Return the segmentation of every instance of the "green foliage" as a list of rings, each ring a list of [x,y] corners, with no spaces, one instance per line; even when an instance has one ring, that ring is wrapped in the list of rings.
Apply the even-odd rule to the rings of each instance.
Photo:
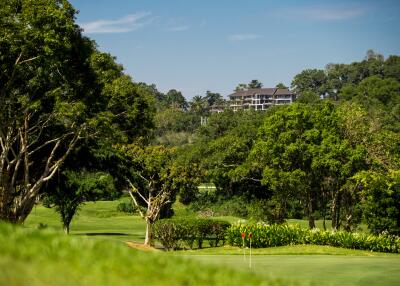
[[[196,241],[198,248],[202,248],[204,241],[208,241],[211,246],[218,246],[219,242],[225,243],[225,230],[230,226],[229,222],[209,219],[195,219],[189,218],[187,219],[165,219],[157,221],[154,226],[154,232],[156,237],[166,249],[175,249],[179,247],[181,243],[185,243],[188,247],[192,249]]]
[[[395,235],[400,235],[400,170],[390,170],[389,172],[385,173],[374,171],[367,171],[358,173],[354,178],[358,183],[360,187],[361,196],[363,201],[362,207],[363,207],[364,218],[371,232],[377,234],[387,233]]]
[[[2,194],[9,187],[10,196],[1,195],[0,210],[0,217],[12,221],[23,222],[33,207],[33,203],[44,183],[51,178],[81,137],[90,132],[89,123],[96,111],[91,109],[94,99],[95,79],[89,64],[90,56],[94,49],[91,41],[81,35],[81,30],[75,23],[75,10],[68,1],[42,0],[35,1],[27,0],[11,0],[0,2],[0,63],[1,68],[0,81],[0,134],[2,145],[0,156],[0,173],[4,174],[5,168],[10,176],[0,176],[0,190]],[[24,138],[18,135],[24,133]],[[25,190],[20,192],[14,190]]]
[[[323,70],[312,69],[308,69],[303,71],[299,74],[295,76],[291,84],[292,88],[297,92],[295,93],[301,94],[304,92],[313,92],[318,95],[324,95],[327,91],[327,78]]]
[[[252,233],[251,243],[252,247],[258,248],[263,247],[271,247],[287,245],[305,244],[326,245],[346,248],[368,250],[380,252],[400,253],[400,238],[396,236],[381,235],[377,236],[365,233],[355,233],[339,231],[335,232],[323,231],[316,229],[309,230],[295,225],[289,225],[285,224],[279,225],[275,224],[269,225],[264,223],[248,224],[242,222],[238,222],[230,227],[226,233],[227,241],[230,245],[239,246],[243,246],[243,242],[247,247],[250,243],[249,233]],[[245,236],[244,242],[242,239],[242,232]]]
[[[232,173],[239,178],[251,177],[260,180],[262,184],[272,190],[277,209],[276,218],[284,217],[290,201],[298,200],[302,203],[305,212],[310,220],[310,227],[313,227],[313,219],[318,208],[325,209],[328,200],[334,201],[339,191],[350,177],[365,166],[365,151],[361,146],[353,145],[344,137],[344,133],[341,128],[341,119],[335,106],[327,101],[312,105],[295,103],[278,109],[267,116],[259,130],[258,140],[253,146],[245,162]],[[337,209],[333,207],[332,212],[337,213]]]
[[[131,202],[123,201],[117,205],[116,210],[120,212],[132,214],[135,212],[135,208],[133,206]]]

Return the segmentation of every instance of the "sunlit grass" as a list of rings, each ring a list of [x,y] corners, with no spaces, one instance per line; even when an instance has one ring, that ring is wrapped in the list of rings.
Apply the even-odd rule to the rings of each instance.
[[[124,240],[144,241],[145,227],[144,221],[140,217],[115,211],[120,201],[99,201],[97,202],[89,202],[85,204],[71,222],[70,233],[72,236],[79,235],[85,235],[94,238]],[[34,208],[24,225],[28,228],[36,228],[41,224],[56,231],[62,231],[62,226],[58,215],[53,209],[49,209],[39,205]]]
[[[143,252],[129,248],[123,244],[111,241],[94,240],[83,237],[66,236],[50,230],[37,230],[22,228],[0,223],[0,285],[12,286],[17,285],[97,285],[210,285],[260,285],[264,282],[270,285],[288,285],[284,283],[277,283],[266,277],[260,277],[244,271],[237,271],[214,265],[210,266],[202,265],[195,261],[186,261],[178,257],[174,257],[161,253],[155,253]]]
[[[252,269],[249,268],[249,249],[246,249],[246,262],[243,258],[243,249],[229,246],[191,250],[184,250],[164,253],[159,251],[155,254],[149,254],[152,258],[145,258],[148,254],[134,252],[128,262],[124,253],[122,258],[108,258],[114,266],[120,264],[114,260],[122,261],[127,264],[134,264],[138,261],[148,261],[159,255],[161,261],[169,261],[169,259],[184,258],[192,265],[202,263],[224,275],[231,275],[231,270],[253,274],[265,281],[273,277],[284,281],[283,285],[287,285],[287,280],[294,281],[299,285],[346,285],[397,285],[400,280],[400,255],[339,248],[327,246],[302,245],[252,249]],[[116,207],[120,201],[106,202],[86,203],[71,225],[71,237],[61,235],[62,230],[58,216],[53,210],[38,206],[33,210],[24,227],[31,229],[36,229],[39,223],[46,224],[50,229],[54,229],[62,239],[78,245],[82,242],[75,241],[85,241],[80,247],[86,249],[99,259],[103,256],[101,248],[105,247],[112,250],[116,245],[125,249],[124,244],[115,241],[130,241],[143,242],[144,238],[145,226],[143,221],[140,217],[117,212]],[[31,285],[44,285],[47,280],[46,275],[35,278],[35,272],[39,264],[30,267],[25,262],[14,258],[13,262],[0,257],[0,267],[9,263],[24,273],[34,281]],[[60,263],[41,255],[37,255],[48,271],[63,271]],[[186,281],[185,275],[190,276],[203,266],[196,266],[192,269],[179,267],[169,269],[180,272],[182,282]],[[121,278],[110,278],[115,285],[133,285],[128,274],[116,272]],[[175,208],[177,216],[198,216],[182,205]],[[165,276],[153,285],[180,285],[180,281],[174,284]],[[288,220],[292,224],[297,224],[306,227],[308,222],[304,220]],[[27,242],[20,239],[14,243],[28,248],[24,251],[29,252]],[[216,283],[195,280],[187,285],[207,285],[203,283]],[[104,283],[93,278],[85,278],[84,283]],[[95,258],[87,258],[90,254],[85,254],[81,259],[87,259],[94,264],[98,263]],[[238,217],[218,217],[235,223]],[[104,262],[100,261],[96,269],[107,269]],[[72,277],[77,277],[79,270],[71,269]],[[8,269],[5,273],[10,277],[17,274]],[[258,285],[244,281],[239,279],[244,285]],[[49,252],[44,245],[39,252]],[[98,245],[94,250],[86,243]],[[137,269],[144,280],[149,274],[143,274]],[[317,227],[321,228],[322,222],[317,220]],[[23,285],[24,283],[7,284],[3,285]],[[110,242],[104,242],[105,238],[114,240]],[[106,251],[105,257],[110,254]]]

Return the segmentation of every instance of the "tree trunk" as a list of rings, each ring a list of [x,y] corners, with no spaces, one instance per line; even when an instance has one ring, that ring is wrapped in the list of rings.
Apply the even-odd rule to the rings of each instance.
[[[70,229],[69,225],[64,224],[63,227],[64,233],[68,235],[70,230]]]
[[[332,229],[333,231],[337,231],[339,229],[339,225],[340,213],[339,215],[340,209],[340,192],[338,191],[336,191],[333,198],[332,203]]]
[[[75,132],[66,133],[57,138],[47,140],[39,143],[35,141],[51,118],[51,116],[46,120],[37,122],[31,126],[28,122],[32,114],[24,114],[23,119],[23,124],[15,126],[11,125],[0,128],[0,140],[1,144],[0,153],[0,219],[16,223],[23,223],[35,205],[36,200],[43,185],[52,178],[70,153],[79,139],[84,127]],[[48,149],[41,159],[43,162],[35,165],[31,158],[37,152],[45,150]],[[60,151],[62,146],[66,146],[64,150]]]
[[[313,213],[313,202],[312,198],[311,193],[309,193],[308,206],[308,214],[309,228],[311,229],[315,228],[315,221]]]
[[[148,218],[146,218],[146,229],[145,240],[144,244],[148,246],[151,246],[152,242],[152,224],[150,219]]]
[[[315,220],[313,215],[311,213],[309,216],[309,228],[311,229],[315,228]]]

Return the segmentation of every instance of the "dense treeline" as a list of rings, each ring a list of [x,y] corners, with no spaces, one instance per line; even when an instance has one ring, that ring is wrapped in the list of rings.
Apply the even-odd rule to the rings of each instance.
[[[325,70],[305,70],[293,79],[292,88],[300,94],[297,103],[287,106],[275,107],[264,113],[251,112],[233,113],[229,111],[211,115],[206,126],[202,126],[197,130],[192,144],[185,150],[192,155],[192,160],[203,167],[203,181],[215,183],[217,194],[199,193],[191,198],[198,209],[199,205],[208,206],[235,196],[236,206],[230,205],[232,211],[239,215],[247,215],[273,222],[281,222],[288,218],[308,218],[310,228],[315,227],[314,219],[319,219],[330,220],[333,229],[353,230],[364,220],[372,232],[399,234],[400,220],[400,179],[399,175],[400,135],[399,115],[400,89],[399,79],[400,57],[392,55],[386,59],[372,51],[368,51],[366,59],[352,64],[328,64]],[[190,200],[184,195],[185,201]]]

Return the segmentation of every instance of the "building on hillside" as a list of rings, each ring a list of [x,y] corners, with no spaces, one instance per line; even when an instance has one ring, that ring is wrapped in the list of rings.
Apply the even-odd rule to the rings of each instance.
[[[286,88],[259,88],[239,91],[229,95],[230,100],[229,107],[234,111],[251,109],[256,110],[267,110],[270,106],[279,105],[291,104],[296,98],[296,94],[292,92]]]

